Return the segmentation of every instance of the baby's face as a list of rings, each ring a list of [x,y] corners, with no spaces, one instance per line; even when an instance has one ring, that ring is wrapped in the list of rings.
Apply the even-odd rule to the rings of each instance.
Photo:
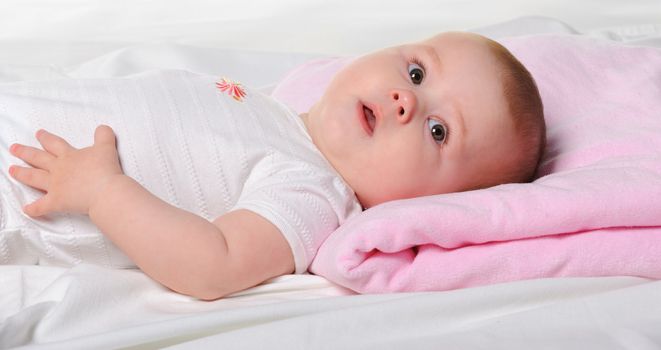
[[[390,200],[453,192],[469,189],[489,178],[489,174],[503,169],[516,152],[516,143],[496,63],[483,37],[462,33],[444,33],[425,41],[386,49],[358,58],[336,75],[320,101],[312,107],[305,121],[315,144],[356,193],[363,206],[370,207]]]

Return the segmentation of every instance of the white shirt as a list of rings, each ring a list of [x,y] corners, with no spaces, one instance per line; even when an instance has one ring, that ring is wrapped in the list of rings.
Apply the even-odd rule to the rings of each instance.
[[[155,71],[118,79],[63,80],[0,85],[0,101],[2,170],[5,175],[9,163],[18,163],[18,159],[7,159],[7,148],[14,142],[37,145],[33,135],[37,129],[43,128],[63,137],[76,147],[89,146],[93,141],[93,131],[98,124],[109,124],[116,133],[121,165],[124,171],[155,195],[173,205],[212,220],[226,212],[238,209],[248,209],[266,218],[280,230],[292,249],[297,273],[305,272],[324,239],[349,217],[362,209],[353,192],[315,147],[298,115],[294,111],[268,96],[216,77],[199,75],[182,71]],[[39,257],[42,263],[109,261],[110,265],[119,265],[116,249],[86,218],[74,215],[55,215],[51,219],[35,221],[21,217],[26,230],[38,232],[38,238],[24,235],[32,249],[48,253]],[[10,196],[21,191],[24,204],[37,198],[39,194],[13,181],[12,192],[3,190],[2,196]],[[107,259],[99,259],[98,254],[107,255]]]

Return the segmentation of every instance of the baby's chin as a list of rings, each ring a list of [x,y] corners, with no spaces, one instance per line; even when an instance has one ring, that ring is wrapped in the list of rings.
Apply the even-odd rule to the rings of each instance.
[[[423,192],[412,194],[390,194],[381,192],[377,194],[368,195],[356,193],[356,197],[364,209],[367,209],[381,204],[398,200],[404,200],[422,197],[426,196],[440,194],[444,193],[431,192],[427,193]]]
[[[458,184],[454,186],[449,185],[442,188],[433,189],[418,189],[410,190],[405,193],[397,193],[385,191],[374,191],[371,193],[368,191],[356,192],[356,197],[364,209],[366,209],[385,203],[398,200],[404,200],[430,196],[447,194],[474,190],[479,188],[472,186],[468,186],[464,184],[460,185]]]
[[[400,199],[393,196],[385,196],[382,194],[374,194],[360,193],[356,193],[357,198],[364,210],[378,205],[384,203],[395,200]]]

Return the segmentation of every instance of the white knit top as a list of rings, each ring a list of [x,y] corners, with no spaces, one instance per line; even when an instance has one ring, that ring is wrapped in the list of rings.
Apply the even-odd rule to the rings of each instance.
[[[132,265],[91,223],[87,217],[67,214],[34,221],[20,214],[20,206],[37,198],[39,193],[6,178],[8,165],[21,162],[8,156],[8,147],[15,142],[37,145],[33,133],[42,127],[61,136],[78,148],[92,144],[94,128],[100,124],[111,125],[116,135],[122,170],[154,194],[171,204],[211,220],[229,211],[241,208],[256,212],[277,226],[291,246],[298,274],[305,271],[323,240],[350,216],[362,210],[353,192],[314,146],[299,116],[292,110],[272,98],[228,80],[181,71],[151,71],[125,78],[76,80],[62,80],[0,84],[0,147],[3,178],[2,197],[3,228],[0,237],[0,261],[15,259],[3,255],[3,243],[10,256],[24,243],[34,260],[48,264],[89,262],[113,266]]]

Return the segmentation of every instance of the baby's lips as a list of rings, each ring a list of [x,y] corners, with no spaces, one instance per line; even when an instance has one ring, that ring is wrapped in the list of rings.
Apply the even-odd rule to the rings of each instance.
[[[358,120],[361,126],[365,132],[368,136],[372,136],[373,132],[373,129],[368,121],[368,117],[367,106],[361,102],[361,103],[358,104],[357,109],[357,114]]]

